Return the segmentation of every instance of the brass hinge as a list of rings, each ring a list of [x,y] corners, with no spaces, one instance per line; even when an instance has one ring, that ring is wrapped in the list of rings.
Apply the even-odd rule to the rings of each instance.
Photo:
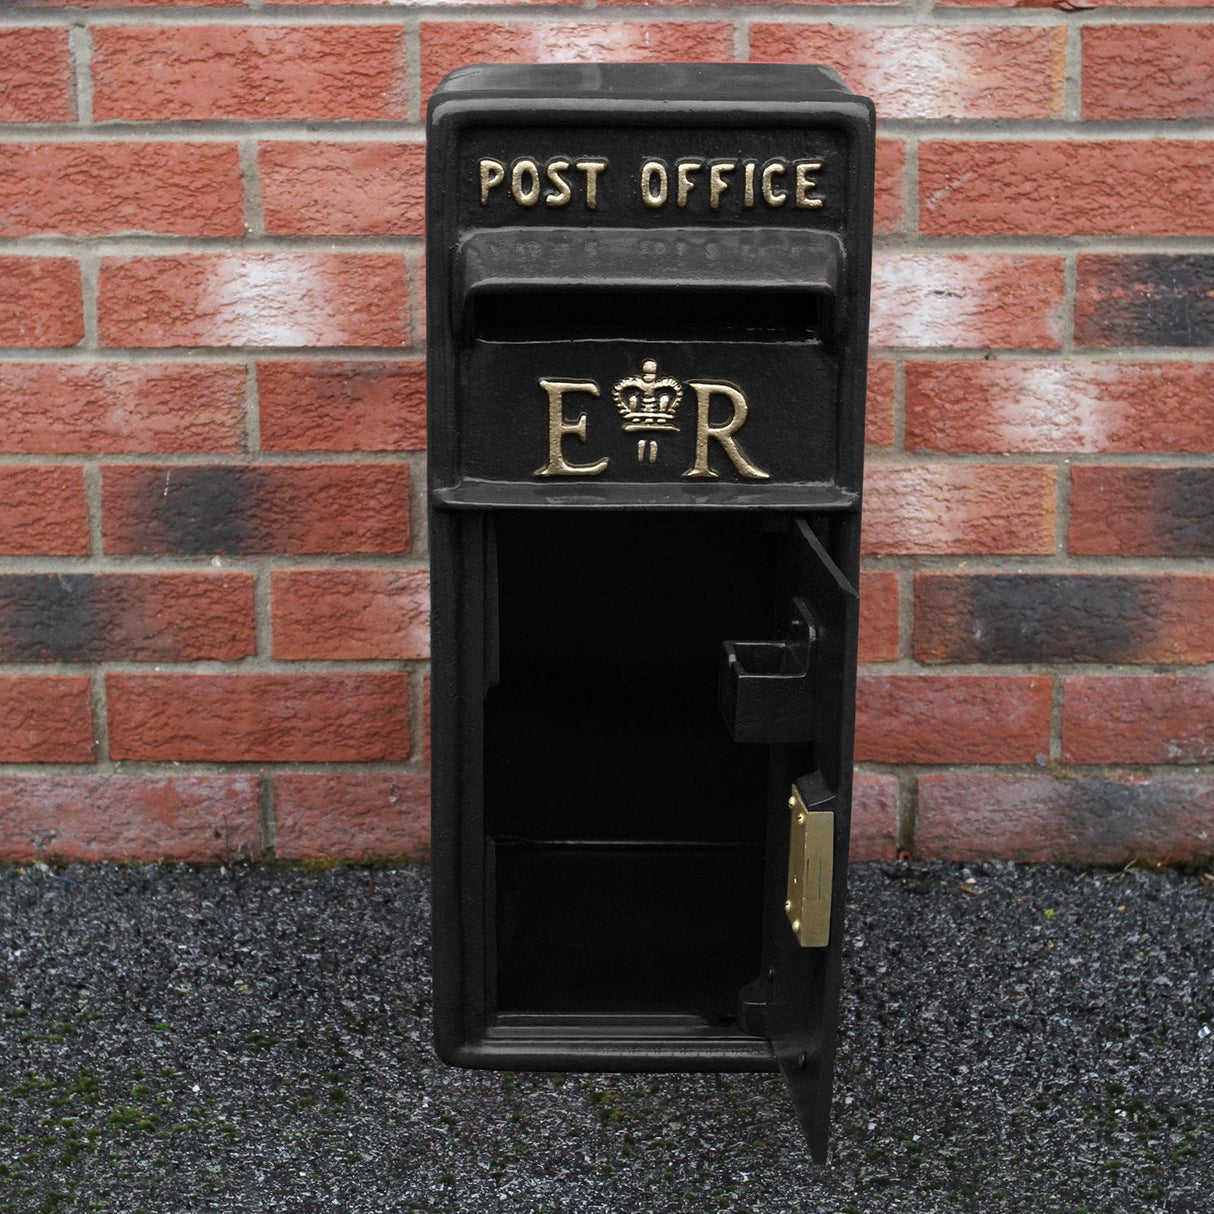
[[[834,813],[827,811],[809,811],[794,784],[789,798],[790,824],[789,868],[785,909],[793,930],[802,947],[826,947],[830,940],[831,893],[833,875]]]

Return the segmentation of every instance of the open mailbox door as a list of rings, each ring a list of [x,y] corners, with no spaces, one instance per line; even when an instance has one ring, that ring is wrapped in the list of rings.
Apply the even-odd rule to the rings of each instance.
[[[825,1155],[835,1037],[850,798],[873,149],[873,110],[824,68],[741,65],[562,66],[461,68],[431,98],[428,156],[428,283],[435,1014],[438,1053],[453,1064],[521,1069],[783,1070],[816,1159]]]

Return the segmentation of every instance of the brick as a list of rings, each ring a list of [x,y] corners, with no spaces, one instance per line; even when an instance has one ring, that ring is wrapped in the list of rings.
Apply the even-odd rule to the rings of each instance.
[[[1214,116],[1214,26],[1186,23],[1087,27],[1082,30],[1082,117],[1087,120],[1206,119]],[[1151,172],[1149,159],[1142,167]]]
[[[970,465],[938,464],[907,466],[873,464],[866,470],[865,501],[862,542],[864,553],[888,555],[996,553],[1011,554],[1044,554],[1054,552],[1055,476],[1054,468],[1023,465]]]
[[[645,7],[706,6],[721,7],[720,0],[598,0],[599,6],[620,5],[627,5],[631,7]],[[857,0],[779,0],[782,5],[789,7],[802,5],[818,7],[824,5],[857,3]],[[770,7],[772,0],[734,0],[729,7],[738,9]],[[897,4],[901,0],[858,0],[860,4]]]
[[[932,0],[935,6],[945,7],[1055,8],[1065,12],[1081,11],[1088,7],[1096,8],[1096,4],[1086,4],[1081,0]],[[1099,9],[1128,7],[1146,9],[1200,7],[1208,7],[1208,0],[1099,0]]]
[[[143,143],[46,143],[0,144],[0,238],[50,234],[86,236],[120,233],[144,233],[192,236],[238,236],[244,234],[242,181],[238,153],[234,144]]]
[[[855,759],[863,762],[918,763],[1028,764],[1047,761],[1050,747],[1051,679],[1037,676],[980,676],[863,674],[858,681]]]
[[[244,406],[246,371],[243,366],[173,363],[0,363],[0,451],[17,454],[176,453],[239,453],[245,445]]]
[[[898,806],[898,780],[893,776],[858,771],[854,777],[849,857],[850,862],[893,860],[897,854],[899,817]]]
[[[1214,635],[1207,622],[1214,617],[1214,578],[1207,575],[1010,574],[974,575],[918,573],[915,579],[915,658],[921,662],[1024,663],[1049,662],[1160,663],[1214,663]]]
[[[868,365],[865,440],[868,445],[874,447],[889,447],[895,443],[895,428],[894,417],[896,390],[896,368],[891,361],[879,359],[870,359]]]
[[[882,118],[1048,118],[1061,116],[1066,31],[1063,27],[989,26],[977,28],[917,26],[863,27],[822,24],[755,23],[750,28],[750,58],[756,62],[823,63],[835,68],[853,91],[872,97]]]
[[[87,676],[0,676],[0,762],[91,763],[94,759],[89,680]],[[0,840],[7,836],[0,828]]]
[[[283,235],[421,235],[424,229],[424,145],[419,143],[322,143],[294,141],[262,144],[257,152],[266,232]]]
[[[887,234],[902,230],[905,220],[903,203],[905,164],[905,146],[901,141],[889,139],[877,139],[876,144],[876,159],[874,217],[874,231],[878,234]]]
[[[0,123],[71,122],[76,118],[73,96],[73,71],[70,58],[69,31],[65,28],[0,28]]]
[[[261,850],[256,777],[196,775],[192,776],[49,776],[0,778],[0,861],[98,862],[104,860],[189,863],[224,862],[259,859]]]
[[[289,554],[376,552],[396,553],[409,551],[409,468],[401,464],[246,465],[118,466],[103,470],[103,538],[106,553],[143,554],[267,553]]]
[[[395,25],[224,26],[216,25],[98,26],[93,29],[94,116],[97,121],[234,120],[402,120],[408,117],[405,69],[405,30]]]
[[[428,774],[415,772],[380,773],[342,772],[309,774],[283,773],[274,778],[277,858],[292,860],[342,859],[360,861],[424,856],[428,854],[430,838],[430,791]]]
[[[279,659],[416,659],[429,657],[429,621],[428,572],[420,569],[384,570],[343,569],[275,571],[271,576],[273,655]]]
[[[74,259],[57,257],[25,257],[0,255],[0,347],[60,347],[76,345],[84,336],[82,283],[78,264]]]
[[[430,676],[427,672],[423,679],[422,707],[423,715],[422,730],[423,740],[423,758],[427,768],[431,766],[431,705]]]
[[[991,858],[1028,862],[1071,862],[1117,865],[1143,858],[1174,862],[1202,858],[1214,851],[1214,780],[1157,776],[1096,776],[1058,777],[1042,774],[990,774],[960,771],[919,776],[914,855],[926,859],[969,860]]]
[[[1063,312],[1063,260],[1057,257],[998,254],[891,253],[878,256],[873,263],[871,341],[874,346],[968,348],[1057,348],[1061,341]]]
[[[60,556],[87,555],[90,549],[83,472],[80,467],[58,466],[0,466],[0,556]]]
[[[16,6],[25,9],[99,9],[166,8],[181,7],[208,8],[237,7],[248,3],[248,0],[15,0]],[[293,0],[296,4],[302,0]]]
[[[1071,553],[1085,555],[1155,556],[1181,557],[1214,555],[1214,467],[1137,467],[1077,466],[1072,469],[1071,521],[1068,545]]]
[[[86,574],[0,574],[0,661],[151,661],[236,660],[255,654],[253,576],[242,573]]]
[[[731,61],[734,57],[733,30],[724,22],[597,23],[588,21],[564,24],[545,22],[514,24],[495,22],[461,22],[443,23],[423,21],[420,26],[422,99],[427,98],[444,76],[457,67],[473,63],[560,62],[690,62]]]
[[[424,4],[431,8],[445,8],[466,7],[470,0],[346,0],[342,7],[361,6],[399,6],[403,4],[420,6]],[[566,5],[584,6],[585,0],[494,0],[494,7],[535,5],[542,4],[547,6]],[[292,0],[294,5],[330,5],[334,0]],[[640,3],[681,3],[685,0],[639,0]],[[610,3],[616,0],[601,0],[602,3]],[[700,0],[686,0],[692,4]],[[744,4],[753,0],[739,0]],[[632,4],[634,0],[627,0]]]
[[[1078,256],[1075,319],[1075,341],[1080,346],[1158,346],[1205,347],[1214,342],[1214,254],[1175,255],[1143,254],[1125,256],[1091,254]]]
[[[950,452],[998,453],[1093,452],[1126,453],[1159,452],[1209,452],[1214,444],[1214,365],[1207,363],[968,360],[947,362],[909,362],[906,369],[906,448]]]
[[[109,674],[106,679],[111,757],[116,759],[221,762],[333,762],[405,760],[410,750],[407,674],[370,672],[355,674]]]
[[[103,346],[206,347],[395,346],[409,344],[407,271],[403,255],[352,253],[221,253],[102,259],[99,281],[99,328]]]
[[[919,228],[924,235],[959,236],[1207,235],[1214,231],[1214,192],[1208,187],[1214,172],[1214,146],[1204,140],[1154,140],[1149,142],[1060,140],[1015,142],[923,141],[919,149]],[[1149,188],[1134,192],[1132,199],[1109,185],[1135,172],[1149,174]]]
[[[1214,760],[1214,679],[1207,676],[1156,676],[1076,676],[1063,679],[1062,749],[1064,762],[1132,764],[1205,764]]]
[[[401,451],[426,449],[425,365],[422,359],[386,362],[354,361],[262,361],[257,366],[261,446],[265,451]]]
[[[899,655],[900,621],[899,622],[900,594],[897,574],[889,571],[863,571],[860,578],[859,662],[864,663],[895,661]]]

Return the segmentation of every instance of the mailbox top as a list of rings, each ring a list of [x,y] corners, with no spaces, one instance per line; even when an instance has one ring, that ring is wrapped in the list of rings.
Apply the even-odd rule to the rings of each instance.
[[[536,107],[547,107],[559,99],[598,100],[606,102],[686,102],[690,104],[782,103],[827,100],[858,100],[831,68],[817,65],[715,64],[484,64],[460,68],[448,75],[430,99],[431,113],[448,101],[460,98],[534,100]]]

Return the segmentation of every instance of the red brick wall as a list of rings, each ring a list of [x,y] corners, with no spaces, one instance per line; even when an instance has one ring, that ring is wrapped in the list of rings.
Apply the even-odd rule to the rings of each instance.
[[[1214,853],[1214,361],[1214,14],[1181,1],[796,3],[594,0],[547,3],[265,3],[249,0],[9,0],[0,18],[0,858],[372,857],[417,853],[427,842],[426,597],[421,171],[424,100],[448,69],[471,60],[736,59],[828,62],[877,103],[880,121],[855,854],[1122,860],[1134,855],[1179,859]]]

